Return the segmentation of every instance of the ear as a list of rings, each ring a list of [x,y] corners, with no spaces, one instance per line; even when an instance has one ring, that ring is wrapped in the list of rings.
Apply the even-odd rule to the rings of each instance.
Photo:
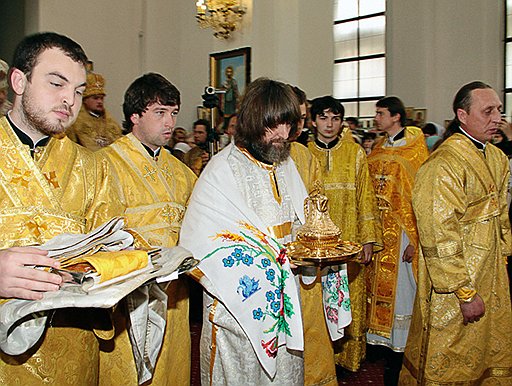
[[[457,108],[457,117],[460,123],[465,125],[467,120],[468,114],[464,109],[459,108],[458,110]]]
[[[140,117],[139,114],[134,113],[134,114],[131,115],[130,118],[131,121],[134,126],[139,124]]]
[[[25,74],[20,70],[16,68],[12,68],[10,76],[11,86],[13,90],[16,95],[22,95],[24,92],[28,80]]]
[[[316,128],[317,127],[316,120],[311,120],[311,122],[312,126]]]

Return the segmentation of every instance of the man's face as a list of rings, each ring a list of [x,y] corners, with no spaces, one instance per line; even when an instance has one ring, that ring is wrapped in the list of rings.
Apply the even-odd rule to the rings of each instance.
[[[484,143],[491,140],[493,135],[497,132],[501,117],[502,104],[496,92],[492,89],[476,89],[471,92],[471,105],[468,113],[462,109],[457,109],[457,116],[463,129],[473,137],[479,141]]]
[[[89,111],[94,113],[98,115],[102,115],[103,114],[105,110],[104,105],[104,95],[92,95],[83,99],[83,104],[85,108]]]
[[[334,113],[326,108],[322,113],[317,115],[313,124],[317,131],[317,138],[323,142],[328,143],[334,140],[339,134],[341,130],[341,125],[343,119],[340,114]]]
[[[14,69],[12,79],[17,84],[13,88],[17,95],[21,95],[21,106],[16,104],[14,114],[19,117],[26,129],[37,131],[46,135],[57,135],[62,133],[75,121],[82,102],[82,95],[85,89],[86,74],[84,66],[80,63],[75,62],[59,49],[53,48],[44,51],[40,54],[32,71],[30,81],[21,71]]]
[[[202,125],[196,125],[193,130],[194,140],[197,146],[198,145],[202,145],[202,144],[206,143],[207,137],[207,130],[206,126]]]
[[[226,67],[225,74],[228,79],[231,79],[233,77],[234,73],[232,68],[231,67],[228,67],[227,69]]]
[[[288,158],[290,151],[290,143],[288,139],[291,128],[291,125],[287,124],[278,124],[276,128],[270,129],[267,128],[261,140],[253,144],[253,148],[264,161],[271,163],[280,163]]]
[[[135,137],[147,146],[154,150],[167,144],[172,136],[180,106],[173,106],[163,105],[155,101],[155,103],[148,105],[147,109],[141,115],[137,114],[133,114],[131,118],[133,125],[132,131]]]
[[[395,114],[393,117],[388,109],[389,108],[381,107],[376,107],[375,124],[379,129],[387,132],[393,128],[396,123],[400,121],[400,114]]]

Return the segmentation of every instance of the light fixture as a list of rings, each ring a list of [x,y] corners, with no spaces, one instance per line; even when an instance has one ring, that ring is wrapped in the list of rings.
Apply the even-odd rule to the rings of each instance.
[[[212,28],[214,32],[214,36],[220,39],[229,39],[231,32],[232,32],[239,28],[243,16],[246,12],[245,8],[241,4],[241,0],[197,0],[196,4],[197,10],[196,18],[201,28]]]

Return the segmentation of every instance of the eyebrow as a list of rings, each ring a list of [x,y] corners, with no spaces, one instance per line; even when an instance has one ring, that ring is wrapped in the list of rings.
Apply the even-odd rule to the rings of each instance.
[[[55,76],[68,83],[70,83],[70,81],[63,75],[57,72],[51,72],[47,74],[51,76]],[[86,87],[86,82],[84,82],[78,86],[75,88]]]

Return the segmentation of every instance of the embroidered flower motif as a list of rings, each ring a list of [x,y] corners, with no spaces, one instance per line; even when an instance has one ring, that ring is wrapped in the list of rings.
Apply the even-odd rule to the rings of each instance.
[[[266,298],[268,302],[269,302],[275,299],[275,295],[274,292],[270,291],[269,291],[267,292],[266,293]]]
[[[274,312],[276,312],[280,311],[281,307],[281,302],[279,301],[273,301],[275,302],[271,302],[271,307]]]
[[[274,281],[275,277],[275,270],[271,268],[267,270],[266,273],[267,280],[272,281]]]
[[[231,256],[227,256],[229,257],[223,258],[222,262],[223,260],[224,267],[232,267],[234,264],[234,260]]]
[[[247,254],[245,254],[242,259],[243,264],[249,266],[253,264],[253,257]]]
[[[266,342],[262,341],[261,342],[262,347],[264,348],[266,353],[270,358],[274,358],[277,356],[278,348],[278,344],[277,337],[273,337],[270,341]]]
[[[267,258],[263,258],[261,262],[263,267],[267,267],[271,265],[271,261]]]
[[[326,315],[328,320],[333,323],[337,324],[338,322],[338,310],[335,308],[334,308],[327,306],[326,309]]]
[[[287,252],[286,248],[282,248],[279,253],[278,258],[277,256],[277,261],[282,265],[286,262],[286,258]]]
[[[263,318],[263,313],[261,309],[262,308],[257,308],[259,309],[253,310],[253,319],[257,320],[261,320],[262,316]]]
[[[240,261],[241,260],[243,256],[242,249],[240,248],[234,248],[234,250],[231,254],[231,258],[232,257],[238,261]]]
[[[244,299],[242,300],[244,301],[249,297],[255,293],[257,291],[261,289],[259,286],[259,280],[257,280],[246,275],[245,275],[239,279],[239,286],[237,289],[237,293],[241,294],[242,295]]]

